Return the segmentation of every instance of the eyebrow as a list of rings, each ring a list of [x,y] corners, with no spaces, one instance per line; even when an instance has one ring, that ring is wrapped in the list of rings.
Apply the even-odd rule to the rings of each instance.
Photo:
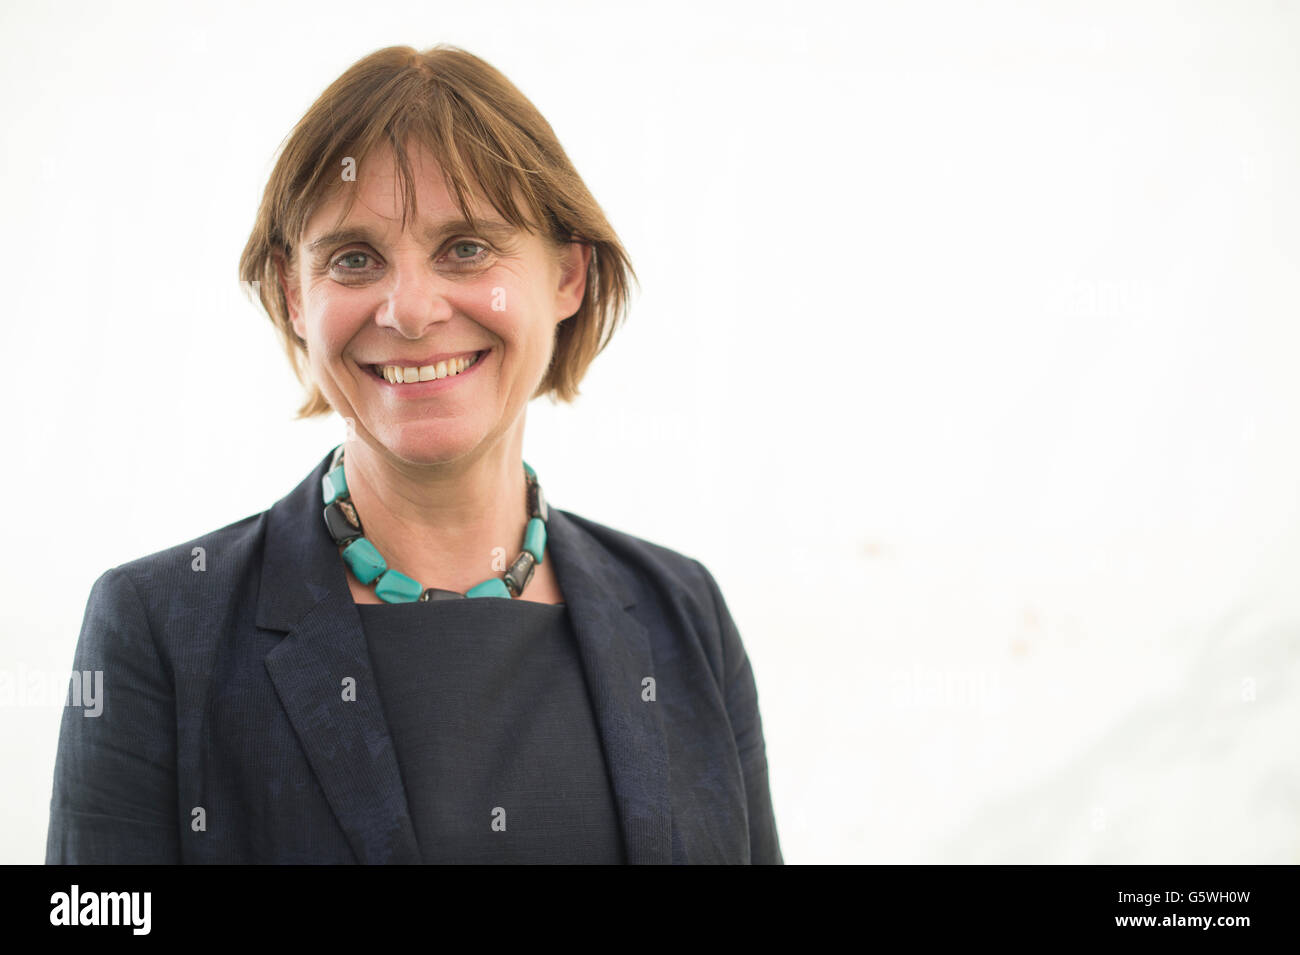
[[[444,237],[458,233],[478,234],[494,241],[503,243],[517,234],[518,230],[509,224],[500,220],[488,218],[472,223],[465,219],[446,220],[426,230],[423,236],[431,243],[440,242]],[[326,248],[356,242],[365,242],[372,245],[381,244],[376,233],[364,226],[351,226],[330,231],[309,243],[306,249],[315,256]]]

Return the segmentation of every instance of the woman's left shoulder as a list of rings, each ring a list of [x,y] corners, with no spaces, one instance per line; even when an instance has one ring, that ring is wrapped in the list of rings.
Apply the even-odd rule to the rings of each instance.
[[[602,552],[636,574],[641,579],[650,579],[661,587],[667,586],[678,592],[693,595],[705,605],[702,609],[709,609],[718,588],[711,574],[701,561],[661,543],[598,522],[569,511],[561,511],[563,517],[591,542],[595,543]]]

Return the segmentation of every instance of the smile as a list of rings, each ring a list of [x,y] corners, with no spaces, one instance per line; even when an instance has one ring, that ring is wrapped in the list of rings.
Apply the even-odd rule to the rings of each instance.
[[[477,366],[481,358],[489,352],[485,350],[466,354],[422,365],[402,364],[372,364],[367,366],[371,373],[393,385],[409,385],[456,377]]]

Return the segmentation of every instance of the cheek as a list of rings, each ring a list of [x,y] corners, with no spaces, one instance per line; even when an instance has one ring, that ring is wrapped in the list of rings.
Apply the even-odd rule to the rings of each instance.
[[[326,357],[338,354],[355,335],[372,313],[372,306],[360,296],[340,294],[338,290],[318,287],[308,291],[304,300],[310,341],[314,342],[318,351],[323,351]]]
[[[466,313],[473,316],[504,343],[508,350],[514,352],[517,360],[521,354],[548,350],[553,328],[546,325],[544,308],[534,287],[517,276],[509,275],[496,279],[470,301],[465,302]]]

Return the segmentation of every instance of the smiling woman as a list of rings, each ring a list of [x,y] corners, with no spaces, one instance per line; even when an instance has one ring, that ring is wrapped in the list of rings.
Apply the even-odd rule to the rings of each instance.
[[[63,718],[47,848],[47,862],[781,862],[755,680],[739,634],[713,576],[699,561],[547,504],[537,472],[521,458],[527,406],[537,396],[568,402],[624,315],[633,273],[624,250],[542,115],[503,75],[470,53],[444,45],[426,51],[394,46],[363,58],[328,88],[289,135],[268,183],[239,271],[259,295],[307,392],[299,417],[336,413],[350,423],[347,441],[323,456],[299,486],[267,510],[197,539],[106,571],[92,587],[73,668],[103,672],[108,705],[98,720]]]
[[[361,158],[355,183],[338,184],[307,218],[297,249],[273,250],[275,281],[295,346],[305,349],[308,375],[331,409],[352,421],[358,439],[347,458],[353,506],[368,516],[366,537],[400,572],[372,590],[349,568],[349,586],[358,603],[379,602],[397,579],[445,581],[437,588],[468,593],[482,576],[484,541],[518,540],[518,510],[495,504],[523,499],[525,474],[519,466],[526,408],[554,360],[559,326],[580,311],[592,257],[589,243],[543,235],[503,220],[487,200],[469,192],[464,210],[458,207],[435,150],[421,142],[399,143],[407,158],[401,163],[387,140]],[[538,553],[528,600],[548,603],[561,602],[552,566]],[[410,196],[403,196],[402,169],[409,169]]]

